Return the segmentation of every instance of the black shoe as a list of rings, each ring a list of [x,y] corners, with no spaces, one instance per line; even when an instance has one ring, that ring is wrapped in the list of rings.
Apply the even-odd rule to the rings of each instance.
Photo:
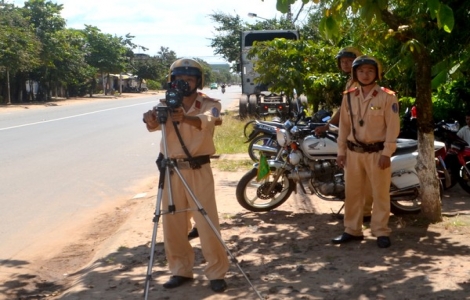
[[[189,240],[199,237],[199,236],[197,228],[192,228],[192,229],[188,234],[188,240]]]
[[[333,239],[332,238],[332,243],[335,244],[341,244],[356,240],[363,240],[364,236],[363,235],[359,236],[357,236],[351,235],[345,232],[343,234]]]
[[[381,236],[377,238],[377,244],[379,248],[387,248],[391,246],[391,242],[389,237],[387,236]]]
[[[227,286],[227,284],[225,280],[223,279],[217,279],[215,280],[210,280],[210,285],[212,290],[217,293],[220,293],[226,290]]]
[[[163,285],[164,288],[169,289],[175,288],[179,286],[188,281],[190,281],[194,279],[192,278],[184,277],[182,276],[172,275],[169,280],[165,283]]]

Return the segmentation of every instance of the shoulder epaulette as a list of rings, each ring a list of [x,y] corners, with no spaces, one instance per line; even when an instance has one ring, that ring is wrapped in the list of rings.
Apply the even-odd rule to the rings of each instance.
[[[343,92],[343,94],[347,94],[356,90],[357,90],[357,87],[353,87]]]
[[[199,95],[205,100],[210,100],[215,102],[219,102],[221,100],[213,98],[212,98],[205,94],[201,92],[198,92],[198,96]]]
[[[388,94],[393,95],[397,94],[393,91],[387,88],[383,87],[381,87],[382,90]]]

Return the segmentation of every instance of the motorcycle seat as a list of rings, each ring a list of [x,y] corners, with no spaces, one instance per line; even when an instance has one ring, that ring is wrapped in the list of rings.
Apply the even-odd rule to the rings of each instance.
[[[397,147],[395,151],[392,155],[393,156],[401,155],[411,153],[417,151],[418,145],[417,140],[409,139],[404,139],[400,138],[398,139],[397,140]]]

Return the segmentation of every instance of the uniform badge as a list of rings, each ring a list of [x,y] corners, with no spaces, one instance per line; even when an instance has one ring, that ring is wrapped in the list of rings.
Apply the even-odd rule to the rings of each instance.
[[[198,110],[199,109],[201,108],[201,102],[200,101],[196,101],[195,106]]]
[[[214,106],[211,110],[211,114],[215,117],[218,118],[220,114],[219,110],[215,107]]]
[[[378,94],[377,90],[374,90],[372,94],[372,97],[374,97]]]
[[[398,104],[397,103],[393,103],[392,106],[392,110],[394,113],[398,113],[399,108],[398,110]]]

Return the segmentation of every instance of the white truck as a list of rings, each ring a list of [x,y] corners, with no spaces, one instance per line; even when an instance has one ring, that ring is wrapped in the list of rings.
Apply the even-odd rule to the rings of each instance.
[[[300,36],[297,30],[254,30],[252,31],[243,31],[241,34],[241,49],[240,68],[242,83],[242,94],[239,100],[239,112],[240,118],[245,118],[249,116],[253,116],[257,117],[272,114],[277,114],[284,115],[289,113],[295,102],[283,93],[278,94],[272,93],[268,90],[269,87],[265,84],[261,84],[255,83],[255,78],[259,76],[253,68],[257,58],[248,59],[248,53],[255,41],[270,41],[276,38],[281,38],[297,40]]]

